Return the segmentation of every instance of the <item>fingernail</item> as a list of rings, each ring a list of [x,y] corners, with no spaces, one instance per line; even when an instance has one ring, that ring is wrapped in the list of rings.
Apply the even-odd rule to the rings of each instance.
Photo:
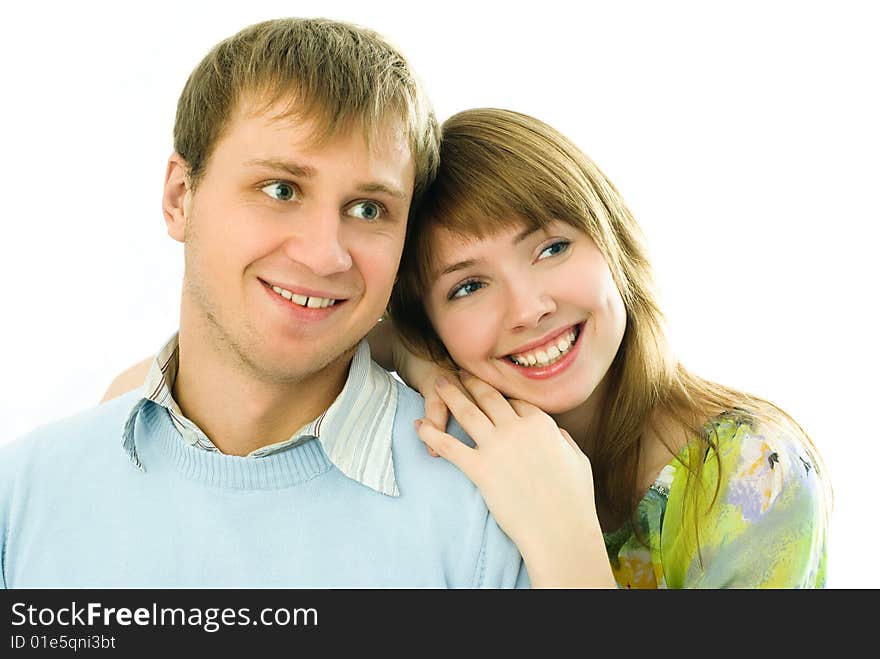
[[[444,376],[439,376],[436,380],[436,385],[440,387],[446,386],[450,383],[449,382]]]

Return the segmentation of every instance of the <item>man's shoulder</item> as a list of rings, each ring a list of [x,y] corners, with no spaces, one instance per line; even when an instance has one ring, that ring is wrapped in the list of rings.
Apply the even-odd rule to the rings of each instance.
[[[432,457],[416,433],[413,422],[424,415],[424,400],[420,393],[400,384],[397,415],[394,427],[393,449],[395,472],[401,498],[418,513],[421,519],[440,525],[454,545],[458,563],[464,566],[476,566],[474,573],[468,575],[464,582],[477,587],[528,587],[528,581],[518,549],[497,524],[479,490],[469,478],[455,465],[441,457]],[[474,443],[453,417],[445,430],[472,448]]]
[[[399,420],[405,422],[405,427],[414,430],[413,422],[417,419],[423,417],[425,413],[425,401],[421,393],[396,379],[398,390],[398,414]],[[474,447],[474,442],[461,427],[453,416],[450,416],[446,431],[470,446]]]
[[[393,380],[397,390],[397,396],[398,414],[410,415],[414,419],[424,414],[425,402],[422,394],[401,381],[389,373],[389,375]]]
[[[12,470],[26,462],[49,460],[56,464],[60,461],[72,461],[89,453],[90,448],[112,444],[122,453],[121,443],[124,424],[133,406],[141,396],[137,390],[68,416],[39,426],[0,447],[0,462]]]

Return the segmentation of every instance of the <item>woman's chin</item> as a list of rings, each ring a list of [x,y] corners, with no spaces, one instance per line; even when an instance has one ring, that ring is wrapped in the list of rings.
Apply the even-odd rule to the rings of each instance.
[[[526,386],[511,386],[510,373],[477,372],[481,369],[470,371],[463,369],[482,379],[509,399],[518,399],[536,406],[546,413],[553,415],[564,414],[577,408],[586,402],[590,397],[595,389],[594,383],[582,381],[574,382],[570,381],[553,383],[545,382],[526,383]]]
[[[562,401],[549,401],[543,404],[540,402],[536,401],[532,403],[546,413],[550,415],[560,415],[565,414],[574,410],[586,401],[580,399],[569,403]]]
[[[551,391],[538,393],[521,391],[519,392],[501,390],[504,396],[508,398],[513,398],[525,401],[537,407],[546,413],[552,415],[564,414],[573,410],[580,406],[589,399],[589,395],[578,394],[574,393],[568,396],[560,395],[556,392]]]

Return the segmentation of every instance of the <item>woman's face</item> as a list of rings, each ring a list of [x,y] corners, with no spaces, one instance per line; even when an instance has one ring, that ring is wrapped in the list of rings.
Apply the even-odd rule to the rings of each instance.
[[[484,380],[509,397],[525,400],[552,414],[567,412],[587,401],[608,370],[623,338],[626,321],[625,306],[602,254],[587,234],[565,223],[556,222],[541,230],[531,232],[521,223],[484,239],[459,237],[442,228],[432,229],[431,242],[434,258],[431,283],[425,303],[427,314],[441,340],[458,366]]]

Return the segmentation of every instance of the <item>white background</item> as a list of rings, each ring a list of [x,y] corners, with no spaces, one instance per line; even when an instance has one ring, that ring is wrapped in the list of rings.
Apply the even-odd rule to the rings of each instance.
[[[6,3],[0,8],[3,154],[0,159],[3,377],[0,386],[1,443],[98,402],[115,373],[155,351],[177,326],[183,248],[166,236],[159,200],[177,96],[191,69],[214,43],[252,22],[283,15],[323,16],[357,22],[378,30],[403,49],[424,81],[440,119],[469,106],[500,106],[536,115],[570,136],[614,182],[647,232],[675,345],[684,362],[700,374],[772,399],[793,414],[810,433],[826,459],[836,492],[830,551],[829,587],[880,587],[872,559],[879,541],[875,498],[878,452],[877,248],[880,140],[878,136],[878,25],[869,2],[497,2],[321,2],[243,0],[226,4],[214,2]]]

